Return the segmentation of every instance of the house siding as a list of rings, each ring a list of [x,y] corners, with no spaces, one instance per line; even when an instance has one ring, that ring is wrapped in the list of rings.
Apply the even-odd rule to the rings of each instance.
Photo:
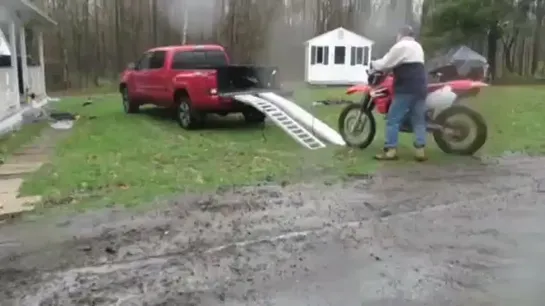
[[[5,22],[9,22],[12,20],[12,16],[9,15],[11,15],[7,8],[4,5],[0,4],[0,22],[4,23]]]
[[[21,124],[22,117],[18,112],[17,102],[18,96],[18,92],[11,89],[11,84],[16,80],[13,76],[11,67],[1,67],[0,70],[0,137],[5,134],[17,129]],[[14,21],[17,23],[16,19],[8,8],[4,5],[0,3],[0,29],[4,34],[8,47],[11,44],[9,34],[9,25]]]

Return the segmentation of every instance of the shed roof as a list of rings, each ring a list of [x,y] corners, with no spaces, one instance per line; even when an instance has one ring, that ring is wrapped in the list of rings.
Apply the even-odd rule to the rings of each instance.
[[[43,11],[34,4],[28,0],[2,0],[3,4],[12,11],[16,12],[18,18],[22,20],[23,22],[41,26],[55,26],[58,24]]]
[[[306,41],[306,44],[311,44],[322,39],[324,39],[330,36],[336,35],[336,33],[344,33],[342,34],[350,37],[354,37],[363,41],[370,45],[374,44],[374,41],[373,41],[368,38],[353,32],[342,27],[340,27],[333,30],[324,33],[312,38],[311,39]]]

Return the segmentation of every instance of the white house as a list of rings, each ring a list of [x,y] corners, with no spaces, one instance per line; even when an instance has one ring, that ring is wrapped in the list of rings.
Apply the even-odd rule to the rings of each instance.
[[[48,27],[55,26],[55,22],[28,0],[0,0],[0,58],[4,64],[0,66],[0,135],[19,125],[22,120],[22,112],[30,106],[26,105],[27,94],[33,93],[36,97],[33,107],[42,106],[47,102],[45,85],[43,39],[42,31]],[[39,65],[29,66],[27,62],[27,43],[25,37],[25,28],[32,28],[34,34],[38,39]]]
[[[367,72],[371,59],[372,47],[374,42],[367,38],[340,27],[334,30],[325,33],[311,39],[306,42],[305,55],[305,82],[314,85],[343,85],[367,83]]]

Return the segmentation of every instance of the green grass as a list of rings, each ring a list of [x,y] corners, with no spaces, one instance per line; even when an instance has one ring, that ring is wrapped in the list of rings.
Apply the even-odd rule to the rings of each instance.
[[[78,112],[83,116],[77,123],[70,137],[58,145],[57,152],[50,164],[31,176],[22,187],[22,194],[40,194],[47,198],[49,204],[88,203],[103,205],[119,204],[132,205],[163,196],[190,191],[199,191],[226,185],[249,184],[266,181],[297,181],[330,175],[337,177],[345,174],[371,172],[380,164],[372,160],[372,155],[379,150],[383,142],[383,119],[379,117],[379,132],[372,146],[365,151],[331,147],[323,150],[311,151],[302,148],[279,129],[269,124],[265,129],[246,127],[240,118],[232,117],[211,119],[206,130],[185,132],[160,109],[145,109],[142,114],[126,115],[122,112],[120,100],[117,95],[104,95],[96,97],[94,104],[85,108],[81,107],[82,98],[64,98],[58,105],[59,110]],[[486,93],[468,102],[485,115],[490,129],[489,140],[482,154],[497,155],[507,150],[516,151],[521,150],[536,154],[545,152],[542,132],[545,116],[545,91],[539,88],[525,87],[502,87],[489,89]],[[331,97],[343,97],[343,89],[305,90],[296,91],[296,99],[307,108],[313,100]],[[336,129],[337,117],[342,107],[332,106],[318,106],[310,110]],[[400,153],[408,164],[411,159],[411,135],[401,135]],[[429,153],[433,160],[443,160],[447,156],[430,144]],[[93,120],[87,116],[97,116]]]
[[[0,139],[0,164],[3,164],[10,155],[14,153],[23,146],[32,142],[35,138],[39,136],[45,124],[41,123],[34,123],[23,126],[21,130],[1,136]]]
[[[483,149],[483,153],[489,155],[498,155],[507,151],[516,152],[524,152],[531,155],[545,154],[545,136],[543,132],[545,128],[545,86],[529,86],[513,87],[507,86],[487,89],[484,93],[473,101],[469,101],[474,108],[479,111],[485,116],[489,129],[489,137],[487,143]]]

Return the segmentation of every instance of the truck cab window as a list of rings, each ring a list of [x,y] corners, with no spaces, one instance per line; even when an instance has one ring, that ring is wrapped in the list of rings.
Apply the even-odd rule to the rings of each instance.
[[[166,56],[166,51],[157,51],[153,52],[149,61],[149,69],[159,69],[163,68]]]
[[[145,53],[138,61],[135,68],[137,69],[135,70],[145,70],[149,69],[150,64],[150,60],[152,53]]]
[[[195,51],[180,51],[174,54],[171,68],[175,70],[192,69],[204,68],[219,67],[228,65],[227,59],[225,53],[220,50],[199,50]]]

